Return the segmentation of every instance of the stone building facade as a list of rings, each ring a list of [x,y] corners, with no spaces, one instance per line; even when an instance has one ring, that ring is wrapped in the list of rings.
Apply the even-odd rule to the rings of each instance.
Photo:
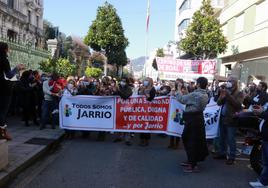
[[[38,48],[42,47],[43,27],[43,0],[0,0],[0,38],[4,38],[14,42],[27,44]]]

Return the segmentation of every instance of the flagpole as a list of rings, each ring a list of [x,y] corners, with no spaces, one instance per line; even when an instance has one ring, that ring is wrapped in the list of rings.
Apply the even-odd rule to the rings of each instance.
[[[150,0],[147,0],[147,9],[146,24],[146,28],[145,43],[145,71],[144,69],[145,73],[145,77],[147,77],[146,71],[147,67],[146,69],[147,63],[146,65],[148,53],[148,46],[149,34],[148,36],[149,32],[149,28],[150,14]]]

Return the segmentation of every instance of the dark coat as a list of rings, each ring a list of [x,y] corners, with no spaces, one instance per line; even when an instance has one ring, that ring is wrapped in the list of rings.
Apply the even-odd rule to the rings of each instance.
[[[262,127],[261,133],[263,141],[266,141],[267,143],[268,139],[268,110],[267,110],[261,114],[261,116],[265,121]]]
[[[183,114],[183,118],[185,122],[185,126],[183,131],[182,138],[189,162],[194,164],[201,161],[204,161],[205,159],[208,155],[209,154],[206,141],[205,124],[204,117],[202,112],[187,112]]]
[[[10,64],[7,58],[8,57],[2,56],[0,56],[0,83],[1,87],[0,96],[10,96],[12,93],[12,83],[9,81],[5,79],[4,74],[5,73],[7,73],[11,71]]]
[[[34,88],[29,85],[30,84],[26,79],[22,79],[17,85],[17,89],[19,93],[19,103],[21,107],[35,106],[36,103],[37,105],[36,98],[34,91]]]
[[[127,99],[131,96],[133,92],[132,93],[132,88],[128,85],[127,85],[124,87],[119,86],[118,93],[117,94],[123,99]]]
[[[226,112],[227,113],[223,116],[221,116],[222,119],[224,123],[225,124],[229,126],[235,126],[237,125],[237,121],[234,118],[236,113],[242,110],[242,104],[244,100],[244,94],[241,92],[237,90],[232,93],[225,96],[227,97],[223,98],[219,97],[217,103],[219,105],[223,107],[225,104],[227,109]]]
[[[152,87],[149,92],[149,97],[145,98],[149,101],[151,101],[155,98],[156,94],[156,91],[154,87]],[[145,90],[144,90],[140,88],[139,87],[138,94],[139,95],[145,95]]]

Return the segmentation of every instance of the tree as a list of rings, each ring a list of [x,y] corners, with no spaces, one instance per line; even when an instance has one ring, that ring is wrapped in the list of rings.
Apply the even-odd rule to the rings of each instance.
[[[186,37],[182,39],[178,47],[178,48],[195,57],[195,59],[211,59],[216,58],[218,54],[222,53],[226,50],[227,46],[227,40],[224,36],[219,22],[215,16],[210,0],[203,0],[201,8],[193,14],[192,22],[189,26],[186,32]]]
[[[164,57],[165,55],[164,56],[164,52],[163,48],[158,48],[156,52],[156,56],[159,57]]]
[[[87,67],[85,71],[85,75],[88,77],[90,77],[99,78],[102,74],[102,69],[98,68],[91,67]]]
[[[76,65],[70,63],[68,59],[60,58],[58,59],[49,59],[40,63],[40,69],[45,72],[50,73],[56,73],[61,76],[66,77],[72,75],[74,75],[76,71]]]
[[[52,23],[46,20],[44,20],[43,25],[44,34],[43,41],[44,46],[42,47],[45,49],[47,49],[47,45],[46,43],[48,39],[54,39],[56,36],[55,28]]]
[[[121,72],[119,71],[121,67],[121,71],[122,69],[122,67],[126,65],[127,65],[128,61],[128,59],[125,51],[114,51],[114,52],[109,54],[107,57],[107,59],[111,60],[112,61],[117,63],[113,64],[116,66],[117,70],[117,75],[120,76],[122,75],[122,71]]]
[[[109,63],[117,66],[124,65],[126,57],[125,50],[129,43],[127,38],[124,35],[124,30],[122,26],[121,20],[117,14],[115,9],[112,5],[105,1],[104,5],[98,8],[96,18],[93,22],[89,29],[88,33],[84,39],[85,44],[89,45],[93,50],[98,51],[104,51]]]

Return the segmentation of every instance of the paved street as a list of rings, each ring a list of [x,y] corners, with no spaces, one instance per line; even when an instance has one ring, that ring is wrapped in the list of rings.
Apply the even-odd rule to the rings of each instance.
[[[253,180],[258,176],[248,167],[249,161],[239,161],[233,166],[226,166],[223,161],[216,161],[210,158],[201,165],[202,173],[190,174],[184,173],[178,163],[185,160],[185,155],[183,149],[176,151],[167,149],[168,138],[164,138],[154,135],[149,147],[145,148],[138,146],[138,140],[136,137],[134,146],[127,146],[122,143],[112,143],[112,135],[104,142],[95,142],[96,135],[95,134],[89,139],[83,139],[77,138],[74,140],[63,142],[61,148],[54,154],[29,169],[10,185],[10,187],[45,188],[49,187],[54,188],[93,188],[97,187],[118,188],[157,187],[161,188],[166,187],[175,188],[182,187],[207,187],[227,188],[236,187],[248,187],[248,181]]]

